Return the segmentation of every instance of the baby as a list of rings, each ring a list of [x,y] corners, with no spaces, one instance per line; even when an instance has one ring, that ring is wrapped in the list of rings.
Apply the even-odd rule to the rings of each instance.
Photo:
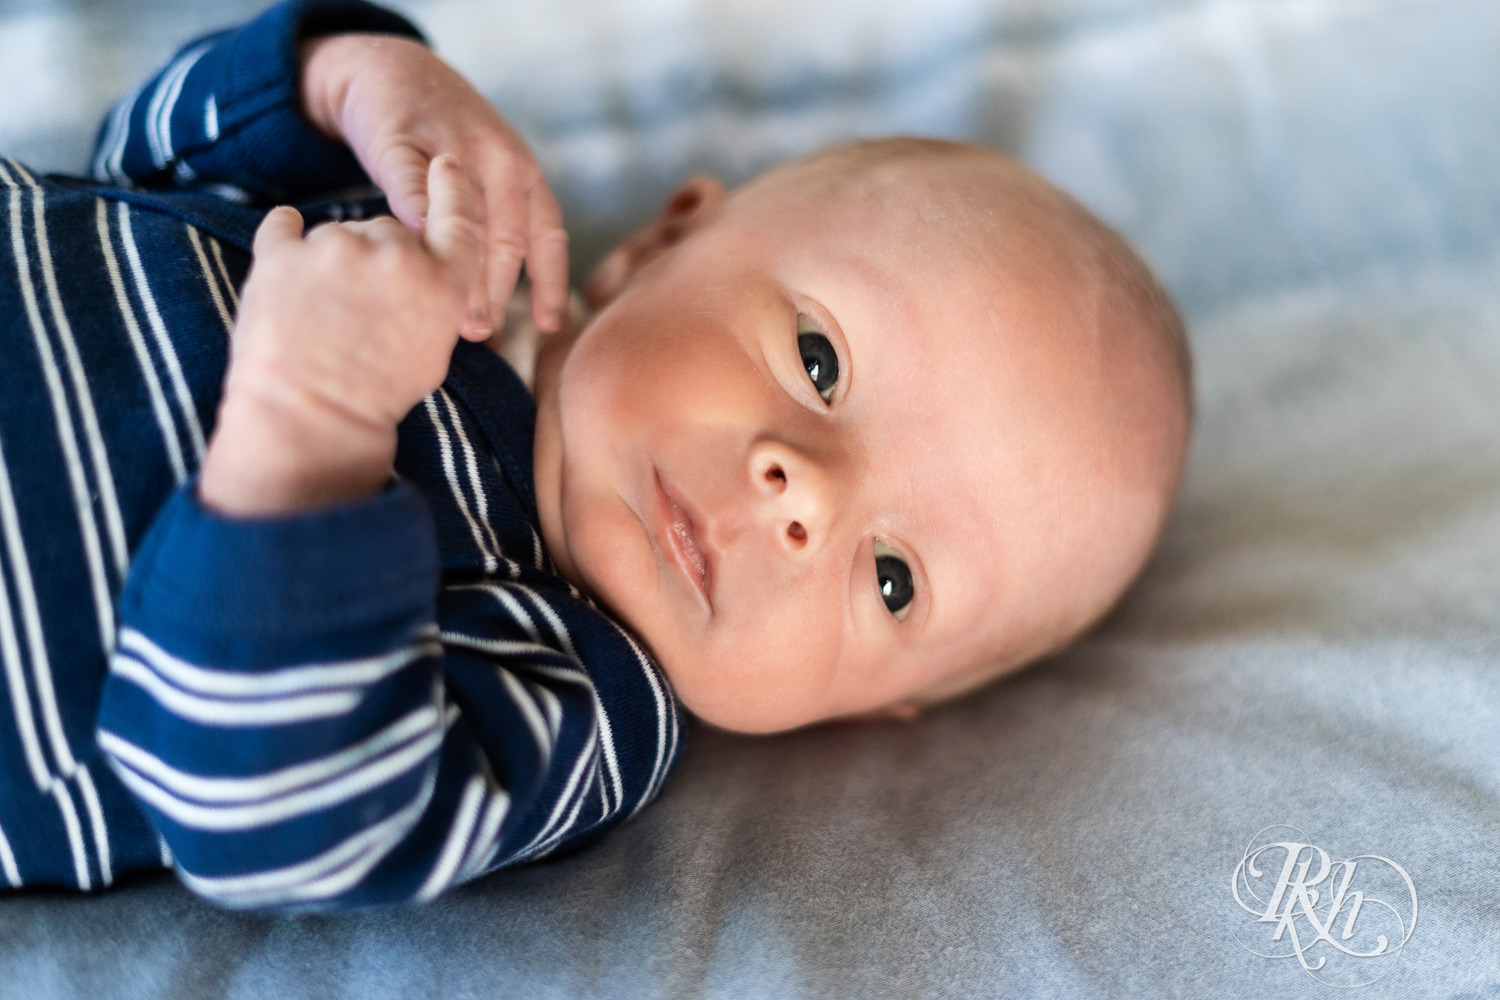
[[[348,0],[291,0],[247,25],[188,46],[104,124],[91,183],[0,166],[11,259],[0,259],[0,559],[0,645],[13,724],[0,734],[0,870],[10,884],[108,885],[119,871],[171,865],[192,889],[229,906],[326,909],[431,898],[451,884],[593,840],[653,799],[680,754],[680,708],[726,729],[763,734],[834,719],[910,717],[1064,645],[1106,611],[1141,568],[1164,524],[1181,469],[1190,415],[1189,366],[1180,321],[1150,271],[1120,239],[1065,195],[1010,160],[973,147],[910,138],[861,143],[811,155],[730,192],[708,177],[687,181],[656,218],[597,265],[570,313],[561,215],[522,140],[398,15]],[[368,176],[383,189],[395,216],[363,217],[377,205],[340,190]],[[523,261],[530,280],[529,321],[506,307]]]
[[[851,715],[908,717],[1060,647],[1105,611],[1140,568],[1162,526],[1180,471],[1188,423],[1187,364],[1179,322],[1150,273],[1116,236],[1036,175],[991,152],[932,140],[883,140],[834,149],[773,171],[729,196],[718,183],[699,177],[681,188],[660,218],[602,263],[585,286],[597,313],[544,346],[538,365],[537,486],[544,537],[560,572],[597,596],[645,640],[689,710],[729,729],[763,733]]]

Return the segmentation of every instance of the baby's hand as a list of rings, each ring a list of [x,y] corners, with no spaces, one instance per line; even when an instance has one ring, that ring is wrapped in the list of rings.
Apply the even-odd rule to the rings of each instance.
[[[568,300],[567,238],[556,201],[524,140],[464,78],[421,44],[396,36],[338,35],[307,42],[302,51],[302,93],[305,113],[324,132],[347,143],[372,179],[385,192],[394,214],[415,232],[422,233],[428,214],[428,163],[441,153],[455,154],[464,165],[474,186],[483,240],[483,266],[470,295],[465,333],[479,340],[501,324],[523,260],[531,281],[533,318],[539,328],[551,332],[561,327]]]
[[[480,271],[481,235],[473,193],[458,162],[446,155],[433,159],[426,178],[431,202],[425,238],[419,238],[392,218],[318,226],[303,236],[301,215],[286,206],[269,213],[256,233],[252,271],[243,289],[218,421],[203,464],[198,493],[207,506],[235,516],[287,513],[375,495],[387,481],[395,454],[397,425],[409,410],[442,383],[466,313],[469,293]]]

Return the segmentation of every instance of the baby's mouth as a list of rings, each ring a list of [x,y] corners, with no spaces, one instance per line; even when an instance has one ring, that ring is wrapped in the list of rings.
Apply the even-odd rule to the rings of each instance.
[[[669,556],[700,596],[708,610],[712,611],[710,584],[711,567],[704,551],[699,543],[696,524],[686,508],[677,500],[662,481],[659,471],[653,470],[657,489],[659,537]]]

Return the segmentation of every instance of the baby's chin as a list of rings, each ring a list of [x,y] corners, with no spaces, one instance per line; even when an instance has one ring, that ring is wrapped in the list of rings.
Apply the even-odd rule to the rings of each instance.
[[[656,659],[681,704],[694,718],[721,730],[750,735],[766,735],[809,726],[835,717],[838,713],[828,712],[790,696],[769,696],[769,692],[752,684],[741,682],[726,685],[717,681],[718,673],[710,666],[705,670],[701,664],[687,675],[674,669],[674,662],[670,656]]]
[[[778,691],[774,683],[758,684],[731,668],[718,670],[708,660],[697,660],[688,671],[677,670],[675,660],[669,655],[655,658],[684,708],[697,719],[718,729],[748,735],[767,735],[852,719],[884,717],[894,713],[898,706],[909,704],[909,699],[884,699],[877,703],[846,698],[829,701],[822,692]]]
[[[768,735],[835,723],[879,722],[896,720],[909,721],[918,717],[925,706],[910,699],[903,699],[866,708],[799,710],[785,706],[727,705],[714,701],[706,705],[684,697],[683,704],[687,711],[699,720],[722,730],[747,735]]]

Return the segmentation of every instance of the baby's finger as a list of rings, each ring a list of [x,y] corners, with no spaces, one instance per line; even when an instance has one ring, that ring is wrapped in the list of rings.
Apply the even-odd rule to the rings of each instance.
[[[419,234],[423,233],[430,209],[428,157],[414,147],[401,145],[388,148],[380,156],[376,166],[375,182],[385,194],[393,214],[412,231]]]
[[[502,323],[526,254],[526,195],[517,182],[511,164],[502,175],[490,177],[485,189],[485,286],[487,291],[489,314],[497,324]]]
[[[333,227],[344,232],[356,235],[375,243],[411,241],[415,239],[405,225],[395,218],[382,215],[367,219],[325,224],[314,229],[315,233],[329,227]]]
[[[434,159],[429,170],[428,187],[430,202],[425,241],[428,248],[448,270],[453,287],[467,296],[480,273],[481,249],[480,225],[476,215],[474,197],[468,179],[455,157],[445,154]]]
[[[262,257],[289,243],[301,241],[303,233],[303,218],[297,210],[290,206],[278,206],[270,211],[263,219],[255,233],[252,250],[254,256]]]
[[[491,315],[489,295],[485,284],[487,269],[484,252],[484,234],[487,230],[484,193],[471,188],[475,197],[474,207],[479,228],[480,248],[479,267],[470,288],[468,299],[468,317],[460,332],[464,338],[474,341],[484,340],[499,326],[503,324],[503,315]]]
[[[466,340],[486,340],[504,320],[504,316],[489,316],[489,292],[484,291],[484,280],[476,280],[469,286],[468,303],[468,315],[459,331],[459,336]],[[483,261],[479,269],[483,272]]]
[[[568,237],[563,225],[560,207],[546,183],[539,177],[530,192],[530,228],[526,264],[532,291],[531,309],[535,323],[542,331],[553,332],[561,328],[566,315],[569,294],[568,277]]]

